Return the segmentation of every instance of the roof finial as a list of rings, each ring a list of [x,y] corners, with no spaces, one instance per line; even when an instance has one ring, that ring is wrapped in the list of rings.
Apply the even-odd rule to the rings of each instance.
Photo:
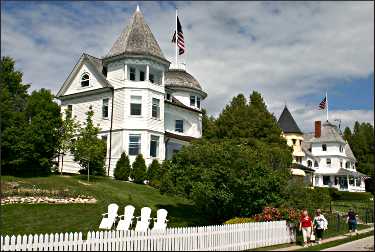
[[[139,5],[137,3],[136,11],[139,12],[140,10]]]

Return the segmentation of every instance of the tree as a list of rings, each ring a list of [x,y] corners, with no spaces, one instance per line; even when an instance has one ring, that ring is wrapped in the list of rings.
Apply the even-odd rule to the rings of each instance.
[[[136,158],[132,165],[132,169],[133,168],[131,173],[135,183],[139,183],[142,184],[146,178],[146,166],[145,161],[142,155],[143,154],[138,154]]]
[[[127,181],[129,177],[131,169],[130,162],[128,157],[124,151],[121,155],[121,156],[117,163],[115,168],[114,175],[115,179],[119,180],[123,180]]]
[[[1,128],[1,137],[2,141],[1,152],[1,162],[3,174],[16,174],[16,163],[23,163],[17,161],[19,154],[14,146],[17,145],[22,138],[23,130],[26,124],[25,115],[24,111],[26,106],[28,95],[27,91],[30,86],[28,85],[22,84],[22,73],[14,69],[15,64],[14,60],[9,57],[2,57],[1,61],[0,82],[0,106]]]
[[[65,111],[65,118],[62,122],[62,127],[60,128],[59,149],[58,147],[59,158],[61,154],[61,171],[60,169],[61,174],[63,173],[64,157],[64,156],[67,152],[73,148],[73,141],[74,137],[77,133],[77,130],[80,126],[78,122],[76,122],[75,117],[74,119],[67,108]]]
[[[374,177],[374,171],[373,167],[374,163],[374,130],[373,126],[369,123],[360,123],[356,121],[353,128],[353,133],[351,133],[349,128],[344,130],[344,137],[348,142],[353,152],[353,153],[357,160],[357,170],[365,174]]]
[[[49,90],[42,89],[33,93],[28,97],[23,111],[14,112],[19,114],[18,119],[14,121],[12,125],[6,128],[3,133],[3,145],[7,157],[6,172],[14,175],[35,176],[42,176],[50,174],[53,161],[56,155],[59,138],[59,134],[58,130],[61,126],[61,122],[60,107],[53,100],[53,96]]]
[[[211,139],[216,137],[217,133],[217,129],[215,124],[215,120],[213,116],[208,117],[207,112],[205,109],[202,109],[202,137],[206,139]]]
[[[163,177],[160,192],[178,194],[193,200],[200,211],[213,221],[222,221],[235,216],[249,216],[259,212],[268,204],[280,204],[284,201],[282,192],[290,176],[289,167],[292,160],[289,149],[283,149],[278,146],[270,146],[257,140],[252,140],[245,144],[240,144],[232,140],[214,141],[201,140],[184,147],[170,160],[168,171]]]
[[[90,107],[90,110],[86,113],[87,117],[86,122],[86,126],[79,129],[79,135],[74,143],[71,151],[74,156],[74,161],[78,162],[82,168],[79,173],[86,174],[99,175],[105,175],[105,169],[104,169],[106,153],[106,143],[102,140],[97,137],[100,131],[100,128],[94,126],[92,119],[94,113]]]
[[[259,92],[254,91],[250,96],[250,102],[248,102],[243,94],[240,94],[233,98],[229,105],[225,107],[215,122],[215,126],[217,127],[217,138],[222,139],[226,138],[229,139],[239,139],[237,140],[253,138],[266,142],[286,145],[286,141],[281,137],[281,129],[278,127],[276,118],[269,112]]]
[[[344,130],[343,136],[344,140],[346,140],[349,144],[351,141],[352,133],[349,127],[346,127]]]
[[[152,186],[157,187],[160,185],[161,173],[161,167],[159,162],[157,161],[159,160],[154,159],[147,169],[147,175],[146,177],[148,181],[149,179],[149,184]]]

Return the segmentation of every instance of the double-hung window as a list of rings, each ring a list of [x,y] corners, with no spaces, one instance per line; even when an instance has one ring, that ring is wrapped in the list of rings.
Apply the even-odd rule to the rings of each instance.
[[[155,81],[154,75],[153,74],[149,74],[149,81],[152,83],[156,82]]]
[[[133,135],[129,135],[129,155],[133,155],[132,156],[140,154],[141,150],[141,135],[139,134],[131,134]]]
[[[71,104],[67,106],[66,117],[67,118],[71,118],[72,116],[72,111],[73,113],[72,109],[72,105]]]
[[[131,96],[130,113],[130,115],[141,115],[142,101],[142,96]]]
[[[135,81],[136,77],[136,72],[135,68],[131,67],[130,68],[130,79],[131,81]]]
[[[328,165],[330,168],[331,164],[331,160],[332,159],[328,158],[326,160],[327,167]]]
[[[140,81],[145,81],[145,72],[144,71],[140,71]]]
[[[199,108],[200,110],[200,105],[201,107],[200,102],[200,97],[195,98],[197,99],[197,108]]]
[[[322,146],[322,151],[327,151],[327,146],[328,145],[324,144]]]
[[[109,98],[105,98],[104,100],[103,98],[102,105],[102,117],[104,118],[108,118],[109,112]]]
[[[194,96],[190,96],[190,106],[195,106],[196,97]]]
[[[153,157],[158,157],[159,147],[159,136],[151,135],[150,146],[150,156]]]
[[[155,98],[152,98],[152,117],[157,119],[160,118],[160,100]]]
[[[176,132],[180,132],[182,133],[184,131],[183,126],[183,120],[176,120],[175,123],[175,130]]]

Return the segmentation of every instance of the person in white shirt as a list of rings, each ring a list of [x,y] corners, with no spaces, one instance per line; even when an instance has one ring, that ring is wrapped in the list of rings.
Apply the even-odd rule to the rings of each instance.
[[[313,225],[315,232],[318,244],[320,243],[323,237],[323,232],[328,229],[328,222],[321,212],[320,208],[319,210],[318,208],[316,211],[316,216],[315,216],[313,221]]]

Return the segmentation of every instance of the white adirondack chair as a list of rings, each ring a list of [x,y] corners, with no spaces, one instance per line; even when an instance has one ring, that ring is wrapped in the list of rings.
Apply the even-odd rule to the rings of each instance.
[[[111,229],[115,222],[118,215],[117,214],[119,206],[117,204],[113,203],[109,205],[108,206],[108,212],[101,215],[103,216],[103,217],[99,227],[99,229]]]
[[[119,217],[120,219],[117,225],[116,231],[117,230],[129,230],[129,228],[132,224],[132,222],[134,218],[134,210],[135,210],[134,206],[130,205],[127,205],[124,209],[124,215],[120,215]]]
[[[152,230],[155,231],[165,231],[166,229],[168,220],[166,218],[168,213],[167,210],[163,209],[159,209],[157,212],[157,218],[153,218],[154,220],[154,225]]]
[[[151,217],[150,219],[151,212],[151,208],[147,207],[143,207],[141,210],[141,216],[136,217],[137,219],[137,223],[135,229],[135,231],[141,232],[145,232],[148,230],[150,223]]]

